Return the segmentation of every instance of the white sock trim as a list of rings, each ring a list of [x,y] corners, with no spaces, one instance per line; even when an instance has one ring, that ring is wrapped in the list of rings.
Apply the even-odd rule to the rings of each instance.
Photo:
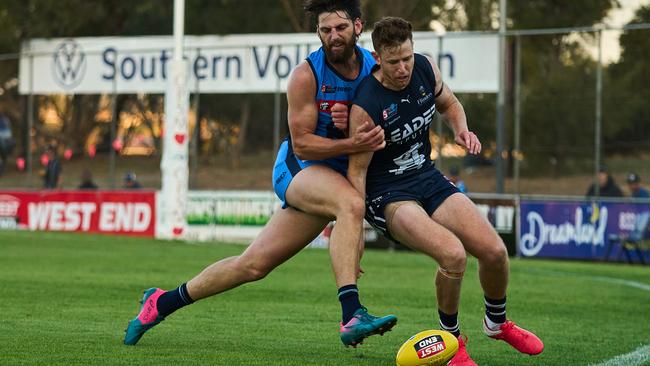
[[[500,328],[503,323],[495,323],[490,320],[486,315],[484,318],[483,325],[484,333],[489,336],[493,336],[501,333],[501,332]]]

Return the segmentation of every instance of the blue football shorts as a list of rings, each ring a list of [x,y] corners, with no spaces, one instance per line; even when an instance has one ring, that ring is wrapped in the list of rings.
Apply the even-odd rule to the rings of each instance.
[[[275,161],[273,173],[273,186],[276,194],[282,203],[282,208],[286,208],[291,206],[286,202],[286,192],[293,178],[302,170],[312,165],[320,164],[325,165],[331,168],[346,177],[347,169],[347,158],[336,158],[324,160],[301,160],[294,154],[290,139],[286,137],[281,144]]]

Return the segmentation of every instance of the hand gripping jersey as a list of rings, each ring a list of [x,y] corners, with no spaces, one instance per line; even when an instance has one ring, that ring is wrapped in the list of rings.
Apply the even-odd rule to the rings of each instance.
[[[353,81],[342,76],[332,67],[328,64],[322,47],[308,56],[307,61],[314,75],[317,87],[315,102],[318,109],[318,117],[315,134],[324,137],[334,139],[345,138],[344,134],[334,126],[331,116],[331,109],[334,104],[339,103],[350,105],[360,83],[371,71],[376,62],[369,51],[360,47],[356,46],[355,50],[361,68],[358,75]],[[281,145],[276,160],[273,175],[274,190],[283,203],[283,207],[287,206],[285,199],[285,193],[292,179],[301,169],[314,164],[324,164],[344,175],[346,174],[348,160],[347,156],[336,157],[324,160],[300,160],[293,152],[290,139],[286,139]]]

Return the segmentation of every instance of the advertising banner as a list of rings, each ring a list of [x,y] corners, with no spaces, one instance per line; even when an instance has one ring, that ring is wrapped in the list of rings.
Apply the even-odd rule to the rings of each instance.
[[[249,243],[257,236],[268,222],[275,211],[281,209],[281,203],[273,191],[189,191],[187,207],[187,232],[183,239],[189,240],[204,241],[213,240]],[[334,224],[330,223],[319,236],[310,243],[309,247],[328,247],[330,235]],[[364,221],[366,243],[377,241],[377,233]]]
[[[650,212],[650,204],[597,202],[533,201],[523,200],[520,204],[521,214],[520,233],[518,249],[518,254],[525,257],[538,257],[584,259],[598,260],[603,259],[608,249],[610,241],[618,238],[639,235],[641,239],[647,238],[646,227],[639,227],[648,220],[643,220]]]
[[[39,231],[58,231],[104,233],[154,237],[156,217],[155,192],[137,191],[98,191],[94,192],[76,191],[48,191],[36,192],[0,191],[0,229],[21,229]]]
[[[104,37],[37,39],[25,41],[21,50],[19,88],[21,94],[38,94],[163,93],[167,88],[171,73],[173,36],[144,36],[140,37]],[[315,33],[288,33],[284,34],[256,34],[217,36],[186,36],[184,42],[187,83],[190,92],[213,93],[270,93],[285,92],[290,71],[321,45]],[[439,65],[446,83],[456,92],[498,92],[498,38],[497,34],[447,33],[442,39],[434,32],[414,32],[414,51],[432,57]],[[371,50],[370,32],[363,32],[359,44]]]
[[[516,208],[516,202],[514,198],[489,198],[481,196],[481,197],[470,195],[471,200],[475,203],[478,209],[488,220],[499,234],[514,234],[515,228],[514,228]]]
[[[257,236],[276,209],[280,209],[280,202],[272,191],[189,191],[187,205],[187,230],[184,236],[185,240],[205,241],[216,240],[249,243]]]
[[[515,219],[517,207],[517,203],[514,198],[503,195],[469,194],[470,198],[474,202],[478,209],[487,219],[493,226],[504,242],[508,250],[508,254],[512,256],[516,255],[516,244]]]

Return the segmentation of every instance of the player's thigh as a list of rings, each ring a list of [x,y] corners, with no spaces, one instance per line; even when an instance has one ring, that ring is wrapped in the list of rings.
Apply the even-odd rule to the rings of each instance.
[[[311,165],[298,173],[293,179],[286,192],[286,200],[289,205],[305,212],[330,218],[335,218],[337,213],[342,211],[347,212],[354,211],[362,217],[365,205],[364,200],[359,193],[349,182],[346,177],[332,169],[324,165]]]
[[[461,241],[469,253],[476,257],[481,257],[486,253],[492,253],[496,251],[502,251],[505,247],[502,241],[492,226],[480,212],[473,202],[465,195],[461,193],[457,193],[448,197],[435,211],[431,217],[437,222],[455,234]]]
[[[459,270],[464,269],[465,261],[465,251],[459,240],[452,232],[430,218],[424,209],[414,201],[390,202],[385,209],[387,224],[391,235],[401,243],[415,250],[423,253],[433,258],[441,265],[449,269]]]
[[[271,270],[284,262],[293,256],[310,243],[320,234],[329,221],[328,219],[304,213],[291,208],[287,208],[276,211],[264,228],[257,237],[247,248],[241,256],[244,261],[255,264],[255,266],[262,270]]]

